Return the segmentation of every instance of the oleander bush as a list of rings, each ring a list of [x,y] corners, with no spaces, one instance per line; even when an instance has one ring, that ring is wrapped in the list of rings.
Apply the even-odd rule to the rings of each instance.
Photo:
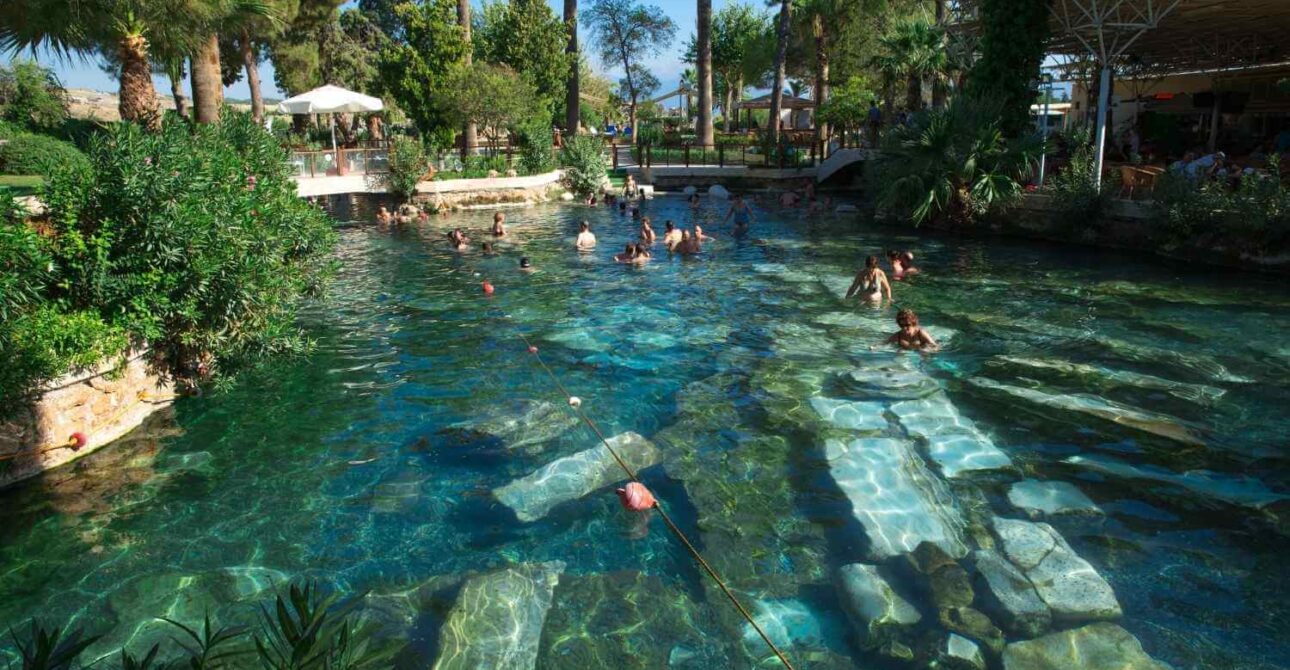
[[[1243,254],[1276,254],[1290,248],[1290,190],[1277,178],[1280,166],[1275,156],[1269,160],[1265,173],[1246,174],[1235,177],[1235,184],[1226,179],[1197,181],[1185,175],[1171,172],[1161,176],[1153,193],[1155,214],[1152,223],[1153,238],[1166,248],[1186,245],[1227,250]]]
[[[383,173],[377,173],[371,177],[384,186],[387,191],[406,200],[415,195],[417,185],[429,169],[429,160],[420,139],[403,136],[393,138],[388,161],[388,170]]]
[[[600,189],[605,180],[609,165],[605,152],[604,142],[597,136],[577,136],[568,139],[564,145],[561,156],[561,162],[564,167],[564,185],[578,197],[584,198]]]
[[[73,143],[50,136],[32,133],[22,132],[12,134],[0,147],[0,174],[23,175],[47,175],[57,169],[63,168],[80,171],[86,169],[89,163],[85,155]]]

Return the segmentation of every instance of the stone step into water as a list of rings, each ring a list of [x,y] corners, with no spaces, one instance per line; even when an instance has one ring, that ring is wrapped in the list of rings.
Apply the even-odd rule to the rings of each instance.
[[[1118,625],[1103,622],[1088,625],[1081,628],[1054,633],[1037,639],[1012,643],[1005,648],[1002,658],[1004,670],[1173,670],[1171,666],[1151,658],[1143,649],[1138,639]]]
[[[1152,481],[1179,487],[1203,497],[1219,500],[1230,504],[1258,509],[1283,500],[1290,499],[1290,495],[1276,492],[1270,489],[1261,481],[1253,477],[1200,470],[1192,470],[1178,473],[1153,465],[1136,465],[1108,456],[1094,454],[1068,457],[1063,462],[1089,470],[1114,477]]]
[[[854,369],[837,377],[837,386],[848,394],[859,398],[881,400],[919,399],[941,391],[941,387],[935,380],[921,371],[897,362],[893,362],[874,366]]]
[[[1075,552],[1052,526],[1044,523],[994,517],[992,525],[1004,556],[1025,575],[1056,621],[1078,622],[1119,618],[1123,612],[1111,587],[1092,566]]]
[[[920,622],[921,616],[917,609],[897,593],[881,575],[876,566],[858,563],[842,566],[837,573],[837,583],[840,601],[852,624],[858,641],[864,649],[876,648],[891,639],[902,629],[914,626]]]
[[[440,632],[440,655],[434,666],[434,670],[473,670],[481,668],[496,670],[531,670],[536,664],[543,625],[553,600],[553,592],[566,565],[560,560],[542,563],[518,565],[482,575],[467,581]]]
[[[885,416],[886,404],[879,402],[853,401],[816,396],[809,399],[811,406],[825,421],[841,428],[866,432],[882,432],[890,426]]]
[[[1141,373],[1073,362],[1057,359],[1047,359],[1005,355],[996,357],[989,363],[1011,365],[1030,369],[1051,371],[1059,375],[1089,379],[1098,385],[1106,387],[1125,386],[1165,392],[1182,399],[1206,405],[1215,403],[1226,393],[1225,389],[1207,385],[1179,382]]]
[[[592,448],[551,462],[527,476],[493,490],[494,497],[513,510],[520,521],[529,522],[543,518],[553,507],[567,501],[574,500],[618,482],[626,480],[627,476],[604,443]],[[607,439],[615,452],[637,472],[657,463],[662,457],[653,443],[634,432],[626,432]]]
[[[533,400],[523,400],[495,411],[478,420],[458,423],[445,428],[445,433],[484,436],[498,440],[511,450],[526,449],[532,451],[537,447],[561,436],[578,422],[576,415],[566,406],[547,401]]]
[[[967,380],[977,387],[1003,393],[1039,406],[1088,415],[1178,442],[1190,446],[1205,446],[1205,441],[1197,429],[1174,417],[1127,406],[1087,394],[1052,394],[1037,390],[1003,384],[990,379],[977,377]]]
[[[1007,468],[1012,466],[1010,458],[994,444],[992,440],[978,429],[972,421],[961,415],[945,393],[939,391],[925,398],[895,403],[890,408],[908,433],[926,442],[928,456],[937,463],[945,477],[956,477],[966,472]]]
[[[862,438],[847,441],[832,439],[825,442],[825,454],[834,480],[851,503],[853,516],[863,528],[869,541],[868,558],[876,562],[912,551],[922,542],[931,542],[955,558],[965,556],[966,550],[962,537],[963,521],[943,483],[933,474],[907,441],[889,438]]]
[[[1039,596],[1030,580],[1015,566],[993,550],[978,550],[972,554],[977,577],[977,591],[980,595],[984,607],[1008,632],[1025,637],[1037,637],[1051,626],[1052,616],[1048,607]]]
[[[1100,513],[1101,509],[1087,496],[1076,487],[1068,482],[1025,479],[1010,486],[1007,496],[1010,503],[1033,518],[1055,515],[1077,513]]]

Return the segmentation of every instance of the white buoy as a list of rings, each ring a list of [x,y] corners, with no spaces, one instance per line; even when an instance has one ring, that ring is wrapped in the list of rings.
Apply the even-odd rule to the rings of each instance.
[[[582,402],[580,398],[576,396],[570,396],[568,400],[569,405],[574,408],[578,408],[581,406]]]
[[[572,193],[566,191],[560,194],[560,199],[563,201],[573,201],[574,197]]]

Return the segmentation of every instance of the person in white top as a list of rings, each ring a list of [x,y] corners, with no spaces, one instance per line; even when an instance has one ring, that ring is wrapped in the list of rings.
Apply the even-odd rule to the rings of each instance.
[[[580,230],[575,245],[578,250],[584,251],[593,249],[596,245],[596,238],[594,234],[590,232],[589,223],[583,220],[580,226]]]

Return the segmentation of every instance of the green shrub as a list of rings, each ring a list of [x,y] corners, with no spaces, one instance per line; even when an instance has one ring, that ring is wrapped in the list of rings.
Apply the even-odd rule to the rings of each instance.
[[[219,124],[195,126],[169,120],[158,133],[147,133],[136,124],[117,124],[91,141],[90,169],[81,174],[65,166],[51,173],[42,194],[48,208],[55,276],[46,296],[69,312],[92,310],[145,341],[181,374],[200,358],[229,369],[271,353],[302,350],[308,343],[294,326],[295,309],[302,297],[318,288],[331,266],[324,258],[335,239],[325,214],[296,197],[296,185],[290,178],[286,152],[246,114],[227,113]]]
[[[527,174],[539,174],[551,171],[554,167],[553,145],[554,141],[550,125],[543,120],[526,124],[518,129],[517,133],[520,145],[520,158],[519,162],[520,170]]]
[[[51,174],[54,170],[64,167],[81,172],[89,166],[86,156],[71,143],[48,136],[30,133],[21,133],[13,136],[0,146],[0,174],[27,175]]]
[[[578,197],[584,198],[600,189],[606,177],[609,165],[605,152],[604,142],[597,136],[577,136],[565,141],[560,160],[564,166],[564,182],[566,187]]]
[[[24,213],[7,189],[0,186],[0,325],[15,317],[21,312],[37,304],[42,300],[43,290],[49,275],[51,259],[44,241],[23,221]]]
[[[70,371],[91,368],[105,360],[124,353],[129,343],[124,329],[105,322],[97,312],[90,310],[66,312],[51,304],[43,304],[10,316],[0,324],[0,356],[6,363],[0,367],[0,416],[8,412],[42,385]]]
[[[1111,184],[1098,182],[1095,149],[1092,143],[1092,132],[1088,127],[1077,129],[1070,134],[1069,141],[1072,148],[1069,161],[1063,169],[1048,178],[1045,189],[1051,193],[1059,223],[1072,232],[1090,228],[1099,229],[1105,222],[1105,210],[1116,190]]]
[[[1202,247],[1221,247],[1235,252],[1257,254],[1280,253],[1290,248],[1290,191],[1274,176],[1242,176],[1235,190],[1222,181],[1206,181],[1198,183],[1185,175],[1171,172],[1161,176],[1153,193],[1155,204],[1155,216],[1153,220],[1153,236],[1158,243],[1168,246],[1187,244]],[[1279,165],[1274,156],[1267,165],[1270,175],[1278,175]]]
[[[416,192],[416,186],[428,170],[429,162],[420,140],[406,137],[397,137],[392,140],[389,156],[387,172],[373,176],[387,191],[404,199],[410,199]]]
[[[59,128],[68,117],[68,105],[65,91],[54,72],[30,60],[16,60],[8,67],[0,66],[0,115],[6,120],[33,130],[47,131]]]

